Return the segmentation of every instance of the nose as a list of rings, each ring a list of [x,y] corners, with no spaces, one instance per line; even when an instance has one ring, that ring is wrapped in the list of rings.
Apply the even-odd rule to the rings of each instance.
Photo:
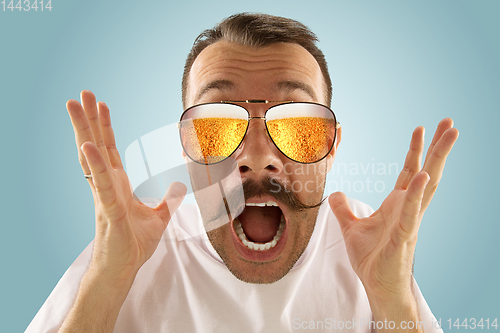
[[[279,155],[280,153],[274,145],[268,135],[263,118],[260,117],[250,118],[246,135],[239,149],[239,152],[236,158],[242,178],[253,178],[257,179],[274,174],[279,174],[283,169],[283,164]]]

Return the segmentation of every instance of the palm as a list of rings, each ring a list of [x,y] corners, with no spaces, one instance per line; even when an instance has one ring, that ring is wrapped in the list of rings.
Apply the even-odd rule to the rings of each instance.
[[[117,254],[129,252],[128,258],[129,264],[140,265],[146,261],[153,253],[164,231],[166,224],[155,210],[135,200],[130,189],[128,177],[123,169],[116,169],[111,171],[114,185],[116,183],[117,193],[117,199],[115,203],[108,207],[96,207],[96,211],[102,209],[108,220],[113,221],[120,221],[121,226],[113,231],[113,239],[117,239],[114,248]],[[96,241],[100,241],[97,237]]]
[[[351,263],[352,267],[362,281],[370,281],[370,277],[377,277],[381,275],[380,268],[384,268],[383,261],[393,256],[396,250],[394,246],[396,240],[393,238],[400,233],[404,233],[400,226],[399,219],[403,204],[403,199],[405,194],[403,190],[393,190],[384,201],[378,210],[369,217],[365,218],[359,220],[344,231],[344,239]],[[384,283],[393,284],[393,279],[397,277],[393,275]],[[410,260],[414,252],[410,252]]]
[[[372,291],[389,291],[393,293],[402,293],[410,284],[413,257],[420,221],[434,194],[441,177],[446,158],[458,136],[458,131],[452,127],[452,119],[444,119],[439,125],[428,151],[424,166],[421,170],[421,158],[423,150],[423,128],[419,127],[414,132],[403,170],[399,176],[394,189],[384,201],[378,210],[368,217],[360,219],[353,215],[344,193],[335,193],[330,198],[330,205],[338,220],[342,231],[347,251],[352,267],[366,288]]]

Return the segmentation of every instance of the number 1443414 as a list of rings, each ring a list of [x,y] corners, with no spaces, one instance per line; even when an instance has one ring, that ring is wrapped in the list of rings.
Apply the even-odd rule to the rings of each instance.
[[[13,0],[9,1],[4,0],[0,3],[4,12],[9,10],[13,12],[14,10],[21,11],[51,11],[52,9],[51,0],[45,0],[47,1],[41,0],[40,1],[34,0]]]

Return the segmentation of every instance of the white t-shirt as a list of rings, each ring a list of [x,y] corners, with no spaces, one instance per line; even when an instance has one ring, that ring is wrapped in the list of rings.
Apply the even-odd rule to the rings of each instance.
[[[289,273],[279,281],[268,285],[249,284],[236,279],[226,267],[211,245],[202,226],[200,214],[196,206],[183,204],[174,215],[152,257],[141,268],[121,309],[114,329],[116,333],[139,332],[258,332],[331,331],[372,332],[378,323],[374,322],[365,290],[350,265],[338,223],[326,201],[320,209],[316,225],[307,249]],[[91,243],[66,272],[31,323],[25,332],[57,332],[73,302],[81,279],[90,261],[92,249]],[[436,321],[418,288],[414,283],[420,314],[426,332],[443,332],[434,325]],[[369,206],[354,200],[349,200],[353,211],[357,217],[369,216],[373,211]]]

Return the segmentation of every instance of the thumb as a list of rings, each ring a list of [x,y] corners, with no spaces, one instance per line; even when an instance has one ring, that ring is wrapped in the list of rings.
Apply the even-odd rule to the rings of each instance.
[[[348,201],[347,197],[344,193],[340,192],[335,192],[329,196],[329,203],[332,211],[336,217],[340,226],[340,227],[343,232],[350,227],[351,223],[355,222],[357,218],[352,211]]]
[[[165,195],[159,205],[155,209],[163,221],[167,225],[171,218],[182,202],[186,194],[187,190],[186,186],[182,183],[178,182],[173,182],[168,188]]]

